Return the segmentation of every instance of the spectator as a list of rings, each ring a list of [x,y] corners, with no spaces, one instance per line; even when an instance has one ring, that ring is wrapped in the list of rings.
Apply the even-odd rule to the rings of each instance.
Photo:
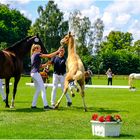
[[[85,84],[92,85],[92,76],[93,74],[91,70],[89,68],[86,72],[85,70]]]
[[[114,74],[112,72],[111,68],[109,68],[106,73],[108,80],[108,85],[112,85],[112,78]]]

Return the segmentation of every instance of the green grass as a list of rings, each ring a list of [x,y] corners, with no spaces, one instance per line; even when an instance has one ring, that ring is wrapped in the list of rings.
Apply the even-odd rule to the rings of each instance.
[[[5,105],[1,100],[0,105],[0,139],[11,139],[9,138],[17,139],[76,139],[102,139],[102,137],[94,136],[92,135],[91,128],[90,120],[93,113],[98,113],[99,115],[116,114],[120,114],[123,120],[121,132],[120,139],[140,139],[140,93],[139,88],[136,92],[131,92],[127,89],[86,89],[85,91],[86,93],[85,98],[88,110],[88,112],[84,112],[81,97],[77,92],[76,97],[72,98],[73,104],[70,108],[66,107],[66,100],[64,97],[58,110],[44,111],[42,100],[39,96],[37,106],[40,108],[35,110],[30,109],[31,104],[35,89],[29,86],[25,86],[25,82],[30,82],[30,77],[22,77],[19,83],[16,98],[15,105],[15,109],[9,109],[5,108]],[[115,76],[113,80],[113,85],[127,85],[128,81],[127,77],[119,77]],[[107,81],[106,77],[99,77],[93,76],[93,84],[100,85],[106,85]],[[50,100],[51,88],[47,88],[47,99],[50,105]],[[135,83],[136,87],[139,87],[140,81],[136,80]],[[57,95],[57,98],[62,94],[59,88]],[[105,137],[105,139],[112,139],[112,137]],[[10,92],[9,103],[12,95]],[[11,85],[10,89],[11,93],[13,88]]]

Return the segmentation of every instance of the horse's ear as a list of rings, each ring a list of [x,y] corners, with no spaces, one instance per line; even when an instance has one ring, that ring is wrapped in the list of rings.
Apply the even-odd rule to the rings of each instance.
[[[36,36],[39,38],[39,34],[38,32]]]
[[[75,34],[70,31],[69,30],[69,34],[68,32],[69,36],[71,36],[75,37]]]

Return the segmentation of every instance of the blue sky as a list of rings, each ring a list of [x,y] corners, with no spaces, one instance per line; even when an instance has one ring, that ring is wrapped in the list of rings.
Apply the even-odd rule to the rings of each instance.
[[[108,33],[112,30],[125,32],[129,32],[133,34],[134,40],[136,40],[140,39],[140,0],[54,0],[60,10],[64,13],[64,18],[68,18],[70,12],[71,12],[76,9],[81,11],[83,15],[89,17],[91,22],[94,22],[96,18],[101,18],[103,21],[105,26],[104,35],[104,36],[109,34]],[[46,3],[47,5],[48,0],[0,0],[0,2],[6,4],[10,4],[10,7],[18,9],[22,13],[27,17],[34,22],[37,17],[38,17],[37,10],[38,6],[43,5],[41,6],[45,6]]]

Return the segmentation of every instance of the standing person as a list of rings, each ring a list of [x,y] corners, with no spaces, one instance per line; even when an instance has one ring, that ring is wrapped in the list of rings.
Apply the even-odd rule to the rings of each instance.
[[[56,90],[57,90],[58,84],[60,81],[62,92],[64,89],[64,83],[66,72],[66,58],[64,56],[65,50],[62,46],[61,50],[58,55],[53,58],[52,59],[51,61],[54,67],[53,78],[53,86],[51,96],[51,104],[54,109],[55,106]],[[67,106],[71,106],[72,104],[71,98],[70,97],[68,93],[66,93]]]
[[[85,70],[85,84],[92,85],[92,75],[93,75],[92,71],[88,68],[86,72]]]
[[[2,99],[5,103],[6,100],[6,97],[4,91],[2,87],[3,85],[2,79],[0,79],[0,91],[2,98]]]
[[[106,73],[108,80],[108,86],[109,84],[112,85],[112,78],[114,74],[112,72],[111,68],[109,68]]]
[[[46,99],[46,92],[45,90],[44,83],[41,76],[39,72],[39,69],[42,68],[46,67],[47,64],[41,64],[41,58],[51,58],[58,54],[59,52],[59,50],[57,50],[57,51],[50,54],[43,54],[41,53],[41,49],[40,45],[36,44],[33,44],[31,50],[31,76],[34,82],[36,89],[33,99],[31,108],[37,108],[36,106],[38,95],[39,97],[40,90],[41,92],[41,94],[44,106],[44,110],[47,110],[52,109],[48,104],[47,100]]]

